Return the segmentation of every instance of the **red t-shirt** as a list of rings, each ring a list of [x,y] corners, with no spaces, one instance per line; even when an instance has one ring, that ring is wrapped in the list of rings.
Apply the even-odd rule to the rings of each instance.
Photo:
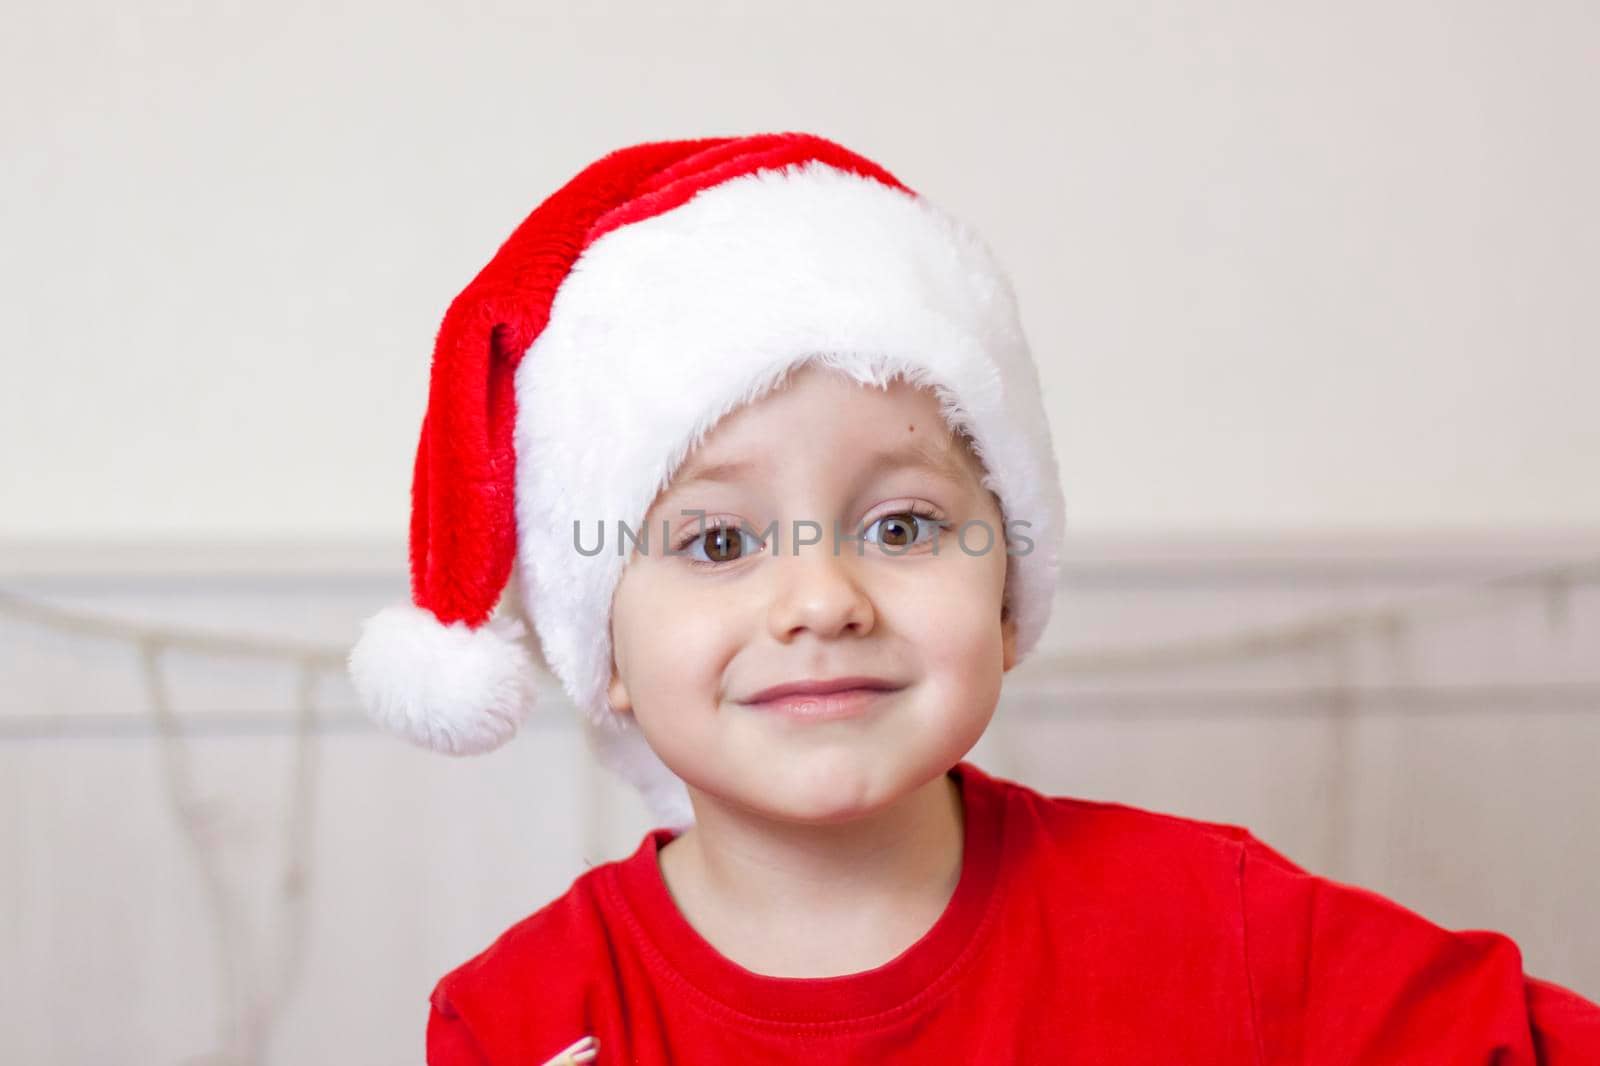
[[[429,1066],[538,1066],[588,1034],[599,1040],[596,1064],[972,1063],[1349,1064],[1355,1063],[1600,1064],[1600,1008],[1557,986],[1525,976],[1516,944],[1497,932],[1448,931],[1378,895],[1306,873],[1239,828],[1037,792],[962,762],[953,769],[964,800],[964,850],[957,889],[939,920],[902,954],[875,969],[827,979],[756,975],[721,955],[690,926],[668,894],[656,856],[673,831],[652,829],[630,857],[585,871],[564,895],[507,930],[487,949],[440,980],[433,993],[426,1040]]]

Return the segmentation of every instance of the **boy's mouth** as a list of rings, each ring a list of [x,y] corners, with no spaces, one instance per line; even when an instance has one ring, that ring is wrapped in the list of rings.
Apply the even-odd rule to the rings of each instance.
[[[881,679],[864,677],[850,677],[821,681],[792,682],[762,690],[743,703],[757,710],[774,712],[801,719],[822,720],[854,717],[870,710],[889,694],[906,686]]]
[[[872,692],[893,691],[905,687],[902,684],[878,678],[858,676],[822,680],[789,682],[763,689],[742,702],[753,705],[791,698],[815,697],[859,691]]]

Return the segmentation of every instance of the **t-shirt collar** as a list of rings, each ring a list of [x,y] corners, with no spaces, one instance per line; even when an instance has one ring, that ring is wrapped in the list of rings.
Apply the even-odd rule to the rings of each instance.
[[[673,901],[660,870],[658,852],[677,834],[667,827],[650,830],[632,856],[612,866],[608,887],[650,964],[687,983],[715,1010],[718,1006],[753,1020],[795,1023],[845,1022],[906,1010],[946,988],[977,949],[991,917],[1002,865],[1005,806],[994,778],[964,760],[948,771],[960,785],[963,804],[963,850],[958,884],[944,911],[924,935],[894,958],[873,969],[827,978],[775,977],[754,973],[722,955],[692,927]]]

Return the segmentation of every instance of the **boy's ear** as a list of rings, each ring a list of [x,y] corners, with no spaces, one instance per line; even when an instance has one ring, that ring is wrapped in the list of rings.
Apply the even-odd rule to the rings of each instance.
[[[1008,605],[1003,605],[1001,613],[1001,624],[1003,643],[1003,671],[1009,671],[1015,666],[1017,659],[1016,649],[1017,641],[1017,625]]]
[[[619,673],[613,656],[611,679],[608,686],[608,696],[611,707],[617,712],[624,715],[631,715],[632,711],[631,699],[628,693],[627,688]]]

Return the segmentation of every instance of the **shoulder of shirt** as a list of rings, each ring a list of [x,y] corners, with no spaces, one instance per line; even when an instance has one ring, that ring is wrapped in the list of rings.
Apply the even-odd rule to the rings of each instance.
[[[1091,846],[1121,852],[1138,852],[1168,861],[1185,856],[1200,859],[1220,856],[1230,863],[1261,862],[1288,873],[1306,875],[1306,871],[1260,840],[1250,829],[1235,824],[1151,810],[1119,802],[1048,793],[1017,781],[987,774],[1009,802],[1008,824],[1017,832],[1034,832],[1049,840],[1072,843],[1076,847]]]
[[[472,1022],[495,1012],[495,1005],[506,997],[537,994],[548,1013],[557,1013],[558,1000],[571,997],[573,1009],[580,1008],[584,990],[581,975],[596,972],[594,957],[608,951],[602,881],[624,858],[593,866],[575,878],[565,892],[500,933],[489,945],[438,979],[429,1000],[436,1011],[451,1017],[461,1016]]]

